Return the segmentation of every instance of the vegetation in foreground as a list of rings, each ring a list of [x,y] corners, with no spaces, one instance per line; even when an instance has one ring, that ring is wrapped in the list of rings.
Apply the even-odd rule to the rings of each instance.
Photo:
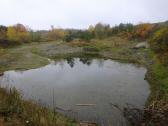
[[[54,111],[36,104],[32,102],[28,101],[23,101],[21,97],[20,92],[19,94],[15,88],[11,89],[7,90],[9,89],[0,88],[0,125],[3,126],[73,126],[77,125],[75,121],[67,118],[64,116]]]

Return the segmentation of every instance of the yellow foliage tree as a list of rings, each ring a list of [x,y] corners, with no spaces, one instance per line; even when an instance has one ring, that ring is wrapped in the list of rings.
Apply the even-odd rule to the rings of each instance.
[[[61,40],[62,39],[67,35],[66,31],[60,28],[56,28],[52,27],[50,31],[48,33],[48,39],[51,40]]]
[[[7,37],[9,41],[13,42],[17,42],[18,41],[18,37],[15,29],[13,29],[15,28],[11,26],[9,27],[8,28],[7,33]]]
[[[10,42],[15,42],[20,43],[25,42],[29,42],[30,40],[29,32],[27,30],[24,25],[20,24],[19,24],[12,26],[8,27],[7,33],[7,37]]]

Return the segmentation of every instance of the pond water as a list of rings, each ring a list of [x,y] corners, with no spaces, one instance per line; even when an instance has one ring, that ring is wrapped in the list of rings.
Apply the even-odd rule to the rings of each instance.
[[[150,92],[148,82],[144,80],[146,71],[146,69],[132,64],[122,63],[116,62],[118,61],[99,59],[75,58],[71,58],[58,61],[53,61],[48,65],[40,68],[23,71],[8,71],[1,77],[0,82],[2,84],[5,86],[13,86],[23,93],[23,98],[28,99],[34,100],[43,104],[44,105],[57,108],[57,111],[61,112],[66,115],[77,120],[86,121],[95,121],[102,125],[111,124],[117,126],[121,126],[125,124],[125,120],[123,116],[121,111],[112,105],[112,104],[117,106],[121,109],[129,105],[139,108],[143,108]]]

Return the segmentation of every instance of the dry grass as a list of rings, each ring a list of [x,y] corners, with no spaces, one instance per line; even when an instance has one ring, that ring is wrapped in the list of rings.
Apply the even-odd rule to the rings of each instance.
[[[60,114],[49,109],[34,103],[29,101],[24,101],[21,99],[21,95],[13,88],[14,89],[5,90],[7,89],[0,88],[0,126],[2,125],[3,126],[74,126],[76,125],[75,121],[67,118]]]

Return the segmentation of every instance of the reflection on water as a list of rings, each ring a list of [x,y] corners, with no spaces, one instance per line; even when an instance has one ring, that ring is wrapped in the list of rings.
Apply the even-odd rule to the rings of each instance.
[[[91,65],[93,59],[91,58],[81,58],[78,60],[84,64],[89,65],[87,66]],[[71,58],[68,58],[66,59],[68,64],[69,64],[71,68],[73,68],[75,64],[75,58],[69,57]],[[102,62],[102,66],[103,64],[103,62],[100,58],[98,61],[101,65],[101,60]]]
[[[131,64],[120,63],[115,61],[109,60],[100,59],[76,58],[69,58],[65,60],[56,61],[44,67],[20,72],[21,71],[7,71],[3,77],[1,77],[1,84],[9,85],[14,86],[23,93],[25,99],[32,99],[42,103],[48,106],[56,108],[58,112],[59,111],[69,116],[78,120],[89,121],[95,121],[103,125],[112,124],[116,126],[124,125],[125,121],[120,111],[114,107],[111,106],[111,104],[115,104],[121,108],[125,107],[128,103],[138,108],[143,108],[146,100],[150,92],[149,87],[147,83],[144,79],[144,77],[146,70],[145,68],[136,66]]]

